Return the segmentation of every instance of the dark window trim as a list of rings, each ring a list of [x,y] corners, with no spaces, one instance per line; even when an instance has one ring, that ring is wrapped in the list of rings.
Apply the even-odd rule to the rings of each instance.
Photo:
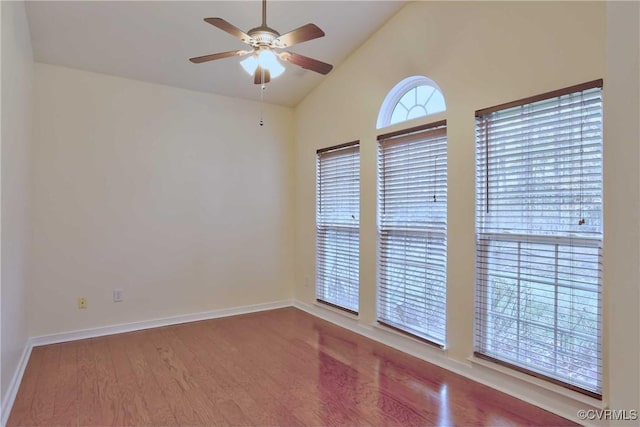
[[[405,129],[384,134],[378,135],[377,138],[378,141],[384,140],[417,132],[431,129],[446,126],[447,122],[446,120],[440,120],[440,121]]]
[[[336,304],[325,301],[317,298],[316,301],[319,303],[324,304],[333,308],[334,308],[347,312],[356,316],[360,315],[359,314],[358,312],[341,306]]]
[[[395,331],[403,334],[420,341],[435,347],[442,349],[444,349],[444,345],[440,344],[418,335],[385,322],[377,319],[378,324]]]
[[[327,153],[325,152],[335,151],[359,145],[360,141],[358,140],[357,140],[345,143],[316,150],[316,153],[318,154]]]
[[[595,80],[572,86],[556,90],[510,102],[478,110],[475,112],[475,116],[479,117],[498,111],[540,101],[573,93],[595,88],[603,88],[603,79]]]
[[[534,377],[563,387],[576,392],[589,396],[598,400],[602,400],[602,395],[556,379],[552,377],[530,370],[508,362],[503,361],[476,351],[474,352],[474,356],[480,359],[486,360],[496,364]]]

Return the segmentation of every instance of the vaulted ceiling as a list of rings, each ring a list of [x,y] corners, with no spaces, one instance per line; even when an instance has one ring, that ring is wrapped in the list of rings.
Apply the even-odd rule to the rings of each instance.
[[[239,40],[203,21],[207,17],[221,17],[245,31],[261,24],[261,3],[257,1],[30,1],[26,4],[35,61],[183,88],[254,100],[260,99],[259,87],[241,67],[239,58],[233,57],[201,64],[192,64],[187,58],[212,53],[246,48]],[[307,23],[316,23],[327,36],[288,48],[293,52],[312,57],[337,66],[404,5],[405,1],[268,1],[268,26],[284,33]],[[290,64],[285,64],[286,72],[268,84],[264,94],[265,102],[293,107],[326,77]]]

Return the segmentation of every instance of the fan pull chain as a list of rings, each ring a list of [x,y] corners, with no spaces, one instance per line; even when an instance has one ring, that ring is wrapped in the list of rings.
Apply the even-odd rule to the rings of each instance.
[[[262,127],[264,125],[263,116],[263,102],[264,90],[266,89],[266,85],[264,83],[264,71],[262,71],[262,82],[260,86],[260,116],[259,125]]]

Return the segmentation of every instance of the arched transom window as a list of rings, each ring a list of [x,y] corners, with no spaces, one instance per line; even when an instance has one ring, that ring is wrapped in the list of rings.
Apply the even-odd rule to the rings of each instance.
[[[405,79],[398,83],[387,95],[380,109],[377,122],[377,129],[387,126],[441,112],[446,111],[446,106],[444,97],[438,85],[432,80],[423,76],[413,76]]]

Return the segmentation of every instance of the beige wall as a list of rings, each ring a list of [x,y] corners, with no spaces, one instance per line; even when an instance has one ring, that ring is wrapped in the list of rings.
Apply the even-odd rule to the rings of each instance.
[[[305,279],[315,277],[315,149],[357,139],[361,140],[361,196],[360,325],[371,325],[375,320],[376,239],[376,121],[379,108],[386,94],[398,82],[408,76],[422,74],[436,81],[445,95],[448,111],[427,120],[416,120],[405,127],[446,117],[448,124],[448,328],[446,358],[454,365],[461,362],[490,382],[492,378],[466,359],[473,353],[474,277],[474,110],[596,79],[605,77],[606,7],[604,3],[561,2],[414,2],[406,6],[339,67],[309,96],[296,109],[296,244],[295,297],[307,303],[314,302],[314,286],[305,286]],[[553,397],[523,384],[520,393],[554,408],[560,407]],[[625,252],[621,242],[611,241],[609,248],[615,257],[623,257],[625,265],[638,259]],[[607,215],[618,216],[627,225],[634,217],[637,225],[637,210],[632,214],[619,215],[618,205],[607,205]],[[638,309],[637,298],[619,316],[637,316],[631,311]],[[637,167],[637,154],[620,173],[625,174]],[[438,351],[425,346],[424,357],[442,357]],[[637,326],[625,326],[618,322],[624,333],[638,333]],[[575,413],[575,407],[568,404],[563,410]],[[634,235],[629,242],[637,247],[638,237]],[[631,359],[638,363],[638,348]],[[628,383],[621,392],[639,392],[628,389]],[[617,147],[615,157],[623,155]],[[604,286],[618,286],[616,282]]]
[[[24,4],[20,2],[1,2],[2,54],[1,139],[1,260],[0,297],[1,301],[0,378],[0,400],[5,406],[8,387],[15,373],[27,340],[26,296],[28,277],[28,256],[30,235],[29,218],[29,158],[31,134],[32,58],[30,39]]]
[[[607,2],[607,63],[604,106],[605,144],[604,159],[605,177],[605,222],[604,277],[606,301],[607,327],[605,334],[609,371],[609,400],[612,408],[625,409],[640,408],[640,194],[640,2]]]
[[[34,336],[280,300],[291,298],[293,242],[292,217],[292,109],[264,105],[265,127],[258,125],[261,104],[36,63],[35,82],[36,105],[33,156],[33,281],[29,296],[30,336]],[[125,302],[112,303],[112,289],[124,289]],[[88,309],[75,308],[78,296],[88,297]]]

